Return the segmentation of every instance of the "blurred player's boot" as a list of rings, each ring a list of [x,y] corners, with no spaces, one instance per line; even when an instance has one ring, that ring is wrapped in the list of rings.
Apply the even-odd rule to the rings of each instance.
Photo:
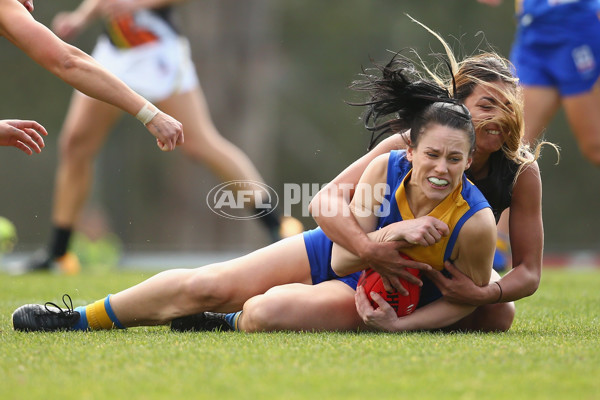
[[[258,219],[268,231],[270,238],[273,243],[285,238],[293,236],[299,233],[303,232],[304,228],[302,223],[296,218],[289,216],[284,216],[282,217],[278,216],[276,212],[269,212]]]
[[[13,329],[20,331],[25,331],[29,332],[36,331],[50,331],[69,330],[80,320],[80,313],[74,310],[72,305],[71,298],[67,295],[63,295],[63,301],[67,309],[62,309],[53,303],[48,302],[43,305],[39,304],[29,304],[19,307],[12,315]],[[71,303],[70,308],[65,299],[66,297]]]
[[[231,331],[233,329],[226,319],[227,315],[223,313],[203,312],[196,314],[174,319],[171,323],[171,330],[181,332],[217,331]]]
[[[303,232],[304,231],[304,227],[301,221],[293,217],[289,216],[285,216],[280,219],[279,234],[280,239],[282,239],[290,237]]]
[[[511,255],[509,239],[506,235],[498,233],[495,255],[494,253],[493,269],[499,272],[504,271],[510,267],[511,263]]]
[[[79,273],[81,269],[81,266],[77,255],[71,252],[67,252],[67,253],[60,257],[54,260],[51,265],[51,269],[55,270],[63,274],[68,275],[75,275]]]
[[[23,261],[13,263],[7,267],[7,272],[14,275],[18,275],[40,271],[52,271],[67,275],[74,275],[79,273],[81,269],[80,263],[78,258],[73,252],[68,252],[58,258],[54,258],[50,256],[47,250],[42,249],[35,252],[31,258]]]

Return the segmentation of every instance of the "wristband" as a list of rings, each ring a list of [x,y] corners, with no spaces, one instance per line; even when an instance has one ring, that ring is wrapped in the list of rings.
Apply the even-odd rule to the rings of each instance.
[[[137,113],[136,118],[144,125],[148,124],[158,113],[160,111],[149,102],[146,102],[142,109]]]
[[[494,303],[499,303],[501,300],[503,296],[503,291],[501,286],[498,281],[493,282],[499,287],[500,291],[499,297],[498,298],[496,302]]]

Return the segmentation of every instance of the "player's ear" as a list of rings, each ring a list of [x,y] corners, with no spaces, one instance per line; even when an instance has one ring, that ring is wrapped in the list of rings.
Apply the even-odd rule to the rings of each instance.
[[[409,146],[408,146],[406,150],[406,157],[408,161],[412,162],[413,160],[413,147]]]
[[[469,158],[468,156],[467,163],[465,169],[466,170],[468,170],[469,169],[471,164],[473,160],[473,158],[471,155]]]

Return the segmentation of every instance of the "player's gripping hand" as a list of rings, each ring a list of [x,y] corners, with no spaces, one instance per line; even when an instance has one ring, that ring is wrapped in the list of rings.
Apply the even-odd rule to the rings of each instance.
[[[175,149],[175,147],[184,143],[184,137],[182,125],[179,121],[160,111],[152,118],[152,120],[146,124],[147,129],[156,137],[158,147],[163,151],[171,151]]]
[[[449,234],[449,228],[445,223],[434,217],[425,216],[417,218],[393,223],[377,231],[376,239],[362,258],[364,262],[380,274],[385,288],[389,292],[396,291],[405,297],[409,293],[400,282],[400,278],[422,287],[422,281],[404,269],[411,268],[427,271],[433,269],[428,264],[406,259],[399,254],[404,248],[416,245],[425,246],[433,245]]]
[[[375,308],[372,306],[362,286],[358,286],[356,290],[355,301],[356,308],[359,315],[367,327],[372,330],[378,330],[392,332],[398,330],[396,326],[399,319],[394,309],[381,296],[374,292],[370,294],[372,299],[377,303],[379,307]]]
[[[11,146],[15,147],[29,155],[33,154],[33,152],[40,153],[41,149],[45,147],[44,141],[42,137],[48,135],[46,129],[40,124],[34,121],[24,120],[0,120],[0,146]]]
[[[484,287],[477,286],[472,280],[449,261],[446,261],[444,266],[450,275],[450,279],[437,270],[426,271],[428,277],[438,288],[445,299],[452,303],[465,304],[477,306],[488,304],[490,303],[487,293],[492,291],[491,288],[496,289],[495,285],[488,285]],[[492,298],[496,295],[492,293]]]
[[[404,268],[411,268],[428,271],[432,268],[428,264],[407,259],[400,254],[402,248],[406,248],[407,244],[399,241],[383,242],[372,242],[367,253],[363,255],[362,260],[370,267],[381,275],[382,280],[385,290],[389,292],[397,292],[404,296],[409,294],[405,287],[400,283],[400,279],[404,280],[417,285],[422,286],[422,281]]]
[[[387,226],[380,241],[404,241],[411,245],[430,246],[440,241],[442,237],[449,235],[449,228],[445,223],[435,217],[427,216],[405,220],[393,223]]]
[[[76,12],[59,12],[53,19],[51,23],[51,27],[54,33],[62,39],[66,41],[69,41],[73,39],[85,28],[87,24],[81,14]]]

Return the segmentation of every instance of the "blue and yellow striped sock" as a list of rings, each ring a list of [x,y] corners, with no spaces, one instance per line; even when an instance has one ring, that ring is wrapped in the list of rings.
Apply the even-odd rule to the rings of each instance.
[[[85,307],[78,307],[74,310],[80,313],[80,320],[71,328],[74,330],[88,330],[111,329],[115,328],[123,329],[125,328],[120,322],[114,313],[110,304],[110,294],[105,299],[99,300]]]
[[[238,325],[239,318],[243,311],[237,311],[239,312],[231,313],[227,313],[225,316],[225,320],[235,332],[239,330]]]

